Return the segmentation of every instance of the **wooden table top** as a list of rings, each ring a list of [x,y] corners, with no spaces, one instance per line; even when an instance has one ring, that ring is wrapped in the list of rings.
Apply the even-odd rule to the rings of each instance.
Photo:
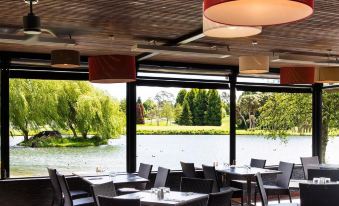
[[[164,199],[158,199],[157,195],[149,190],[145,191],[124,195],[118,196],[115,198],[128,199],[140,199],[141,203],[141,205],[149,206],[153,205],[162,206],[168,205],[172,206],[179,205],[183,205],[189,203],[193,203],[196,201],[207,201],[208,199],[208,195],[206,194],[193,193],[189,192],[184,192],[170,191],[169,193],[165,193],[164,195]]]
[[[113,181],[114,184],[136,183],[145,183],[149,182],[149,180],[136,175],[131,173],[123,174],[117,174],[116,176],[112,177],[111,177],[108,175],[88,175],[88,172],[87,174],[79,172],[75,172],[74,175],[78,176],[88,183],[93,185],[97,184],[101,184]]]

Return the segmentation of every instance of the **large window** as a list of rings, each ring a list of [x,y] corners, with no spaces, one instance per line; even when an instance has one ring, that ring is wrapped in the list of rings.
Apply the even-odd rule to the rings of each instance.
[[[153,169],[157,170],[158,166],[166,167],[174,170],[181,169],[180,165],[180,161],[195,163],[196,167],[205,164],[211,165],[216,161],[220,163],[229,162],[229,94],[226,90],[191,89],[169,88],[139,86],[137,89],[137,124],[137,159],[138,163],[146,163],[153,164]]]
[[[323,159],[326,163],[339,164],[338,152],[339,142],[339,114],[339,88],[334,88],[330,89],[323,90],[323,97],[322,95],[323,103],[323,119],[322,123],[323,127],[322,138],[323,138],[322,145],[322,149],[323,153],[319,156],[324,156]]]
[[[10,163],[11,177],[48,176],[46,167],[54,167],[64,174],[81,171],[86,172],[95,172],[97,166],[107,170],[125,171],[126,165],[126,144],[125,131],[126,119],[125,104],[126,84],[102,85],[92,84],[85,81],[65,81],[18,79],[10,79],[10,86]]]
[[[249,164],[251,158],[267,159],[266,165],[278,165],[280,160],[300,164],[300,157],[312,156],[312,94],[306,94],[271,93],[249,92],[237,92],[237,138],[236,149],[237,165]]]

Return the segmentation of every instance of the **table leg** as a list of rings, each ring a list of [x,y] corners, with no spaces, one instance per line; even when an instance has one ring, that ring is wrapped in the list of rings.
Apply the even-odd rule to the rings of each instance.
[[[251,204],[251,191],[252,187],[251,182],[251,177],[248,177],[246,178],[247,182],[247,205],[250,206]]]

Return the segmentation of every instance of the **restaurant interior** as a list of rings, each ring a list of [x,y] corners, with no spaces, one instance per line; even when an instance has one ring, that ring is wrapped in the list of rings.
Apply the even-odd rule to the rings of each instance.
[[[327,94],[339,94],[339,22],[339,1],[335,0],[101,0],[94,1],[84,0],[20,0],[0,1],[0,95],[1,153],[0,206],[171,206],[182,205],[205,206],[254,205],[311,206],[339,206],[339,160],[335,156],[328,162],[329,153],[338,149],[333,146],[326,151],[326,144],[333,144],[337,135],[327,128],[338,128],[339,102]],[[73,163],[66,162],[65,156],[68,149],[45,148],[33,141],[31,147],[13,142],[28,125],[35,131],[50,123],[36,121],[31,124],[29,119],[39,115],[54,120],[47,111],[54,109],[54,88],[60,87],[65,82],[79,82],[98,85],[108,85],[108,92],[123,92],[124,106],[122,111],[124,130],[121,134],[119,156],[105,156],[116,160],[112,165],[96,162],[95,158],[87,161],[85,154],[80,154],[75,147],[67,158],[74,159]],[[228,131],[219,135],[222,143],[215,141],[213,147],[197,141],[188,143],[183,139],[173,142],[145,138],[139,127],[140,106],[137,99],[146,93],[145,87],[150,88],[148,93],[156,93],[158,88],[174,90],[170,88],[227,91],[227,120],[218,126]],[[285,153],[273,148],[287,147],[291,144],[277,136],[286,137],[285,130],[292,130],[296,127],[291,119],[282,117],[284,113],[294,113],[294,119],[303,118],[300,108],[304,106],[304,102],[294,102],[296,110],[292,112],[288,106],[281,106],[281,118],[273,118],[278,110],[272,109],[272,120],[265,130],[275,130],[274,135],[252,131],[251,135],[269,138],[273,143],[269,146],[260,142],[247,143],[250,150],[243,149],[239,124],[240,107],[238,101],[242,94],[286,94],[292,97],[307,95],[307,137],[306,145],[299,143]],[[33,96],[39,87],[29,90],[32,96],[20,103],[20,95],[11,95],[24,89],[13,80],[51,82],[49,92]],[[107,151],[105,145],[90,147],[92,155],[102,159],[100,150]],[[89,115],[96,104],[85,98],[89,106],[84,109]],[[34,140],[36,135],[27,131],[24,142]],[[159,150],[159,155],[142,155],[146,151]],[[191,133],[192,138],[196,136],[212,138],[206,134]],[[264,111],[264,107],[248,115],[253,116]],[[181,125],[192,125],[195,121],[189,119]],[[38,109],[25,111],[33,103]],[[139,149],[148,142],[153,144],[146,149]],[[190,153],[187,148],[196,148],[196,154]],[[45,164],[40,164],[40,155],[44,155]],[[76,131],[85,138],[89,129],[84,132]],[[24,120],[23,126],[12,119]],[[333,110],[323,110],[328,103]],[[55,120],[47,130],[54,130]],[[98,127],[102,127],[108,122],[102,121]],[[166,153],[166,147],[171,148],[172,153]],[[111,114],[109,109],[100,115]],[[186,107],[183,102],[181,117]],[[14,104],[19,105],[17,110],[12,109]],[[327,117],[334,119],[329,125]],[[41,173],[33,173],[41,167]],[[214,117],[205,115],[205,120]],[[169,137],[178,134],[166,133]],[[200,159],[209,155],[213,158]],[[172,111],[177,107],[173,102]],[[28,167],[34,172],[26,172]],[[56,155],[49,155],[53,150]]]

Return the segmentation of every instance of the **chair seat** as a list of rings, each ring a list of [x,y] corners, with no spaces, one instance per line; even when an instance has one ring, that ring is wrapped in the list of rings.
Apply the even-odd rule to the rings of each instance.
[[[117,190],[118,194],[121,195],[129,194],[138,192],[141,191],[135,188],[121,188]]]
[[[264,189],[267,190],[285,190],[289,188],[284,188],[279,186],[273,185],[264,185]]]
[[[76,206],[92,206],[96,205],[94,203],[94,199],[91,197],[87,197],[85,198],[81,198],[73,200],[73,205]]]
[[[220,192],[223,192],[231,189],[233,192],[243,191],[241,189],[233,187],[221,187],[220,190]]]
[[[70,192],[72,199],[77,199],[82,198],[89,197],[89,193],[85,191],[81,190],[71,190]]]

